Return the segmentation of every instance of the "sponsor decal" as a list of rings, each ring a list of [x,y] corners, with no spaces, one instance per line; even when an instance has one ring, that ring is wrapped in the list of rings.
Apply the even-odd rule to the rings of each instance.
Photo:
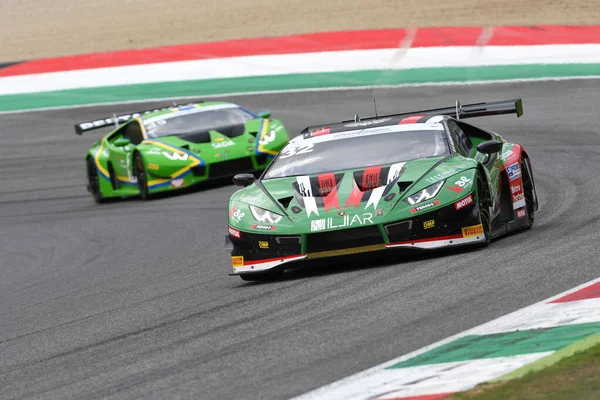
[[[297,214],[301,212],[303,210],[298,206],[292,206],[291,209],[294,214]]]
[[[400,125],[403,124],[410,124],[417,123],[420,119],[424,117],[424,115],[414,115],[412,116],[406,117],[402,119],[399,123]]]
[[[478,225],[471,226],[462,228],[462,234],[464,238],[474,237],[475,236],[482,235],[483,233],[483,228],[482,224],[478,224]]]
[[[423,224],[423,228],[425,229],[429,229],[435,227],[435,220],[431,220],[427,221],[424,221]]]
[[[455,207],[457,211],[463,208],[472,204],[473,204],[473,198],[471,194],[463,199],[458,201],[455,203]]]
[[[508,150],[501,153],[500,158],[501,161],[503,161],[509,158],[513,153],[513,151],[512,150]]]
[[[234,237],[239,239],[241,235],[239,230],[237,230],[231,227],[228,227],[229,234]]]
[[[381,172],[381,166],[374,167],[370,167],[365,169],[363,174],[362,183],[362,190],[365,191],[373,189],[381,186],[380,178]]]
[[[373,223],[372,219],[373,215],[372,213],[361,213],[363,214],[344,215],[340,218],[329,217],[315,220],[311,220],[311,232],[319,231],[327,229],[343,228],[345,227],[360,226],[364,225],[368,223],[372,224]]]
[[[269,244],[268,241],[258,241],[259,248],[262,249],[267,249],[269,248]]]
[[[211,145],[214,149],[218,149],[233,146],[235,146],[235,144],[233,141],[229,140],[228,141],[216,142],[212,142]]]
[[[515,195],[513,195],[513,203],[518,203],[520,201],[524,200],[524,195],[522,191],[521,192]]]
[[[239,201],[243,201],[243,202],[255,204],[259,205],[263,205],[265,203],[265,199],[262,197],[252,196],[247,194],[243,194],[239,199]]]
[[[521,176],[521,172],[520,167],[518,162],[507,166],[506,168],[510,181],[513,181]]]
[[[235,222],[239,223],[241,220],[245,215],[246,214],[239,209],[237,209],[237,205],[231,210],[230,215],[230,216]]]
[[[317,206],[315,198],[313,197],[312,188],[309,176],[297,176],[296,180],[298,187],[299,192],[303,199],[306,210],[307,215],[309,218],[313,212],[318,216],[319,215]]]
[[[426,181],[433,183],[435,183],[457,172],[462,170],[462,168],[454,168],[456,169],[447,170],[439,173],[430,177],[426,178]]]
[[[269,133],[264,135],[259,141],[258,143],[261,145],[266,145],[270,143],[275,140],[276,136],[276,132],[273,128]]]
[[[218,137],[213,140],[216,142],[220,142],[225,140],[225,138],[223,137]]]
[[[526,215],[526,213],[525,208],[520,208],[522,209],[518,209],[516,213],[518,218],[520,219],[525,217]]]
[[[273,231],[271,230],[276,230],[276,226],[272,225],[253,224],[251,227],[253,229],[264,230]]]
[[[391,120],[393,118],[381,118],[379,119],[362,121],[351,123],[344,125],[346,127],[362,127],[367,126],[374,125],[386,122]]]
[[[383,216],[384,214],[384,209],[377,209],[376,212],[376,216]]]
[[[177,160],[184,161],[188,159],[188,155],[187,153],[183,153],[169,152],[164,151],[163,150],[162,155],[174,161]]]
[[[171,180],[171,187],[175,188],[180,187],[184,185],[184,179],[182,178],[178,178],[180,179],[175,179]]]
[[[237,267],[243,267],[244,265],[244,257],[242,256],[232,256],[232,265],[234,268]]]
[[[323,197],[324,205],[326,212],[330,209],[334,207],[340,209],[336,183],[335,174],[333,173],[318,174],[319,190],[322,197]]]
[[[511,186],[511,190],[513,195],[517,193],[522,191],[521,185],[520,184],[516,184],[516,185]]]
[[[320,127],[322,128],[315,129],[311,131],[312,138],[313,137],[320,136],[330,134],[330,127]]]
[[[159,169],[159,165],[155,164],[152,164],[152,163],[148,165],[148,168],[153,170],[157,170]]]
[[[412,208],[411,207],[411,212],[414,213],[439,205],[441,203],[437,200],[436,200],[433,202],[428,203]]]

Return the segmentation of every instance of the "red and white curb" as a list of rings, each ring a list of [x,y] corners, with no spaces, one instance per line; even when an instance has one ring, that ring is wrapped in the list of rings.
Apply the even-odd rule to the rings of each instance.
[[[396,70],[413,69],[540,64],[600,64],[600,26],[567,27],[559,26],[518,27],[471,27],[431,28],[336,32],[186,45],[85,55],[23,62],[0,69],[0,95],[19,94],[151,83],[226,79],[230,78],[349,72],[372,70]]]
[[[457,392],[468,390],[481,383],[501,377],[526,365],[548,356],[582,338],[588,337],[600,332],[600,278],[560,294],[413,352],[294,398],[294,400],[336,399],[357,400],[433,400],[441,399]],[[481,354],[475,359],[460,359],[460,353],[457,361],[437,362],[453,356],[447,354],[461,347],[468,354],[469,340],[478,342],[487,354]],[[521,353],[508,356],[494,356],[505,353]],[[515,340],[515,336],[524,336],[519,340]],[[502,343],[503,336],[510,338]]]

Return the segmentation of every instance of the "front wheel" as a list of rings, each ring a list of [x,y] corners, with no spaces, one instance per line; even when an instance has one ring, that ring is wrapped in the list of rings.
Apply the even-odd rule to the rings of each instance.
[[[530,163],[527,158],[523,158],[522,167],[521,165],[522,175],[522,183],[526,205],[527,219],[527,228],[531,228],[534,222],[535,218],[536,203],[535,192],[534,184],[532,176]]]
[[[90,193],[92,197],[96,203],[102,203],[106,201],[103,197],[100,188],[99,174],[94,160],[90,157],[87,161],[88,188]]]
[[[147,175],[145,167],[144,162],[140,153],[136,152],[134,156],[134,166],[136,178],[140,196],[143,200],[147,200],[149,198],[148,187]]]
[[[481,243],[481,247],[486,247],[490,243],[492,234],[492,220],[490,212],[492,201],[491,203],[491,198],[487,183],[479,171],[477,174],[477,197],[479,212],[479,218],[482,225],[485,238],[484,242]]]

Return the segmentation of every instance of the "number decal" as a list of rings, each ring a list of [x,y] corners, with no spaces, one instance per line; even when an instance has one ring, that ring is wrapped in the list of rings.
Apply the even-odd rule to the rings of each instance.
[[[259,144],[262,145],[266,145],[270,143],[275,139],[276,135],[276,133],[274,129],[269,132],[269,133],[265,135],[259,140]]]
[[[301,154],[305,154],[309,153],[313,151],[314,144],[310,143],[312,144],[302,144],[296,147],[291,147],[283,150],[280,154],[279,158],[286,158],[297,155]]]
[[[163,151],[162,153],[163,155],[171,160],[179,160],[184,161],[188,159],[188,154],[185,153],[181,154],[173,152],[173,153]]]

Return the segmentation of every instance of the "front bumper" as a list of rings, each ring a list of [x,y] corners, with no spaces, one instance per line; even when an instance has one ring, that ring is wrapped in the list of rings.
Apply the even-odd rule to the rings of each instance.
[[[417,213],[411,218],[369,226],[318,233],[312,233],[293,235],[278,235],[273,232],[268,234],[233,230],[235,234],[227,236],[228,245],[231,250],[233,275],[285,268],[287,264],[299,261],[398,248],[407,248],[427,250],[456,246],[475,244],[486,240],[479,216],[478,206],[473,200],[470,205],[457,208],[458,202],[431,212]]]

